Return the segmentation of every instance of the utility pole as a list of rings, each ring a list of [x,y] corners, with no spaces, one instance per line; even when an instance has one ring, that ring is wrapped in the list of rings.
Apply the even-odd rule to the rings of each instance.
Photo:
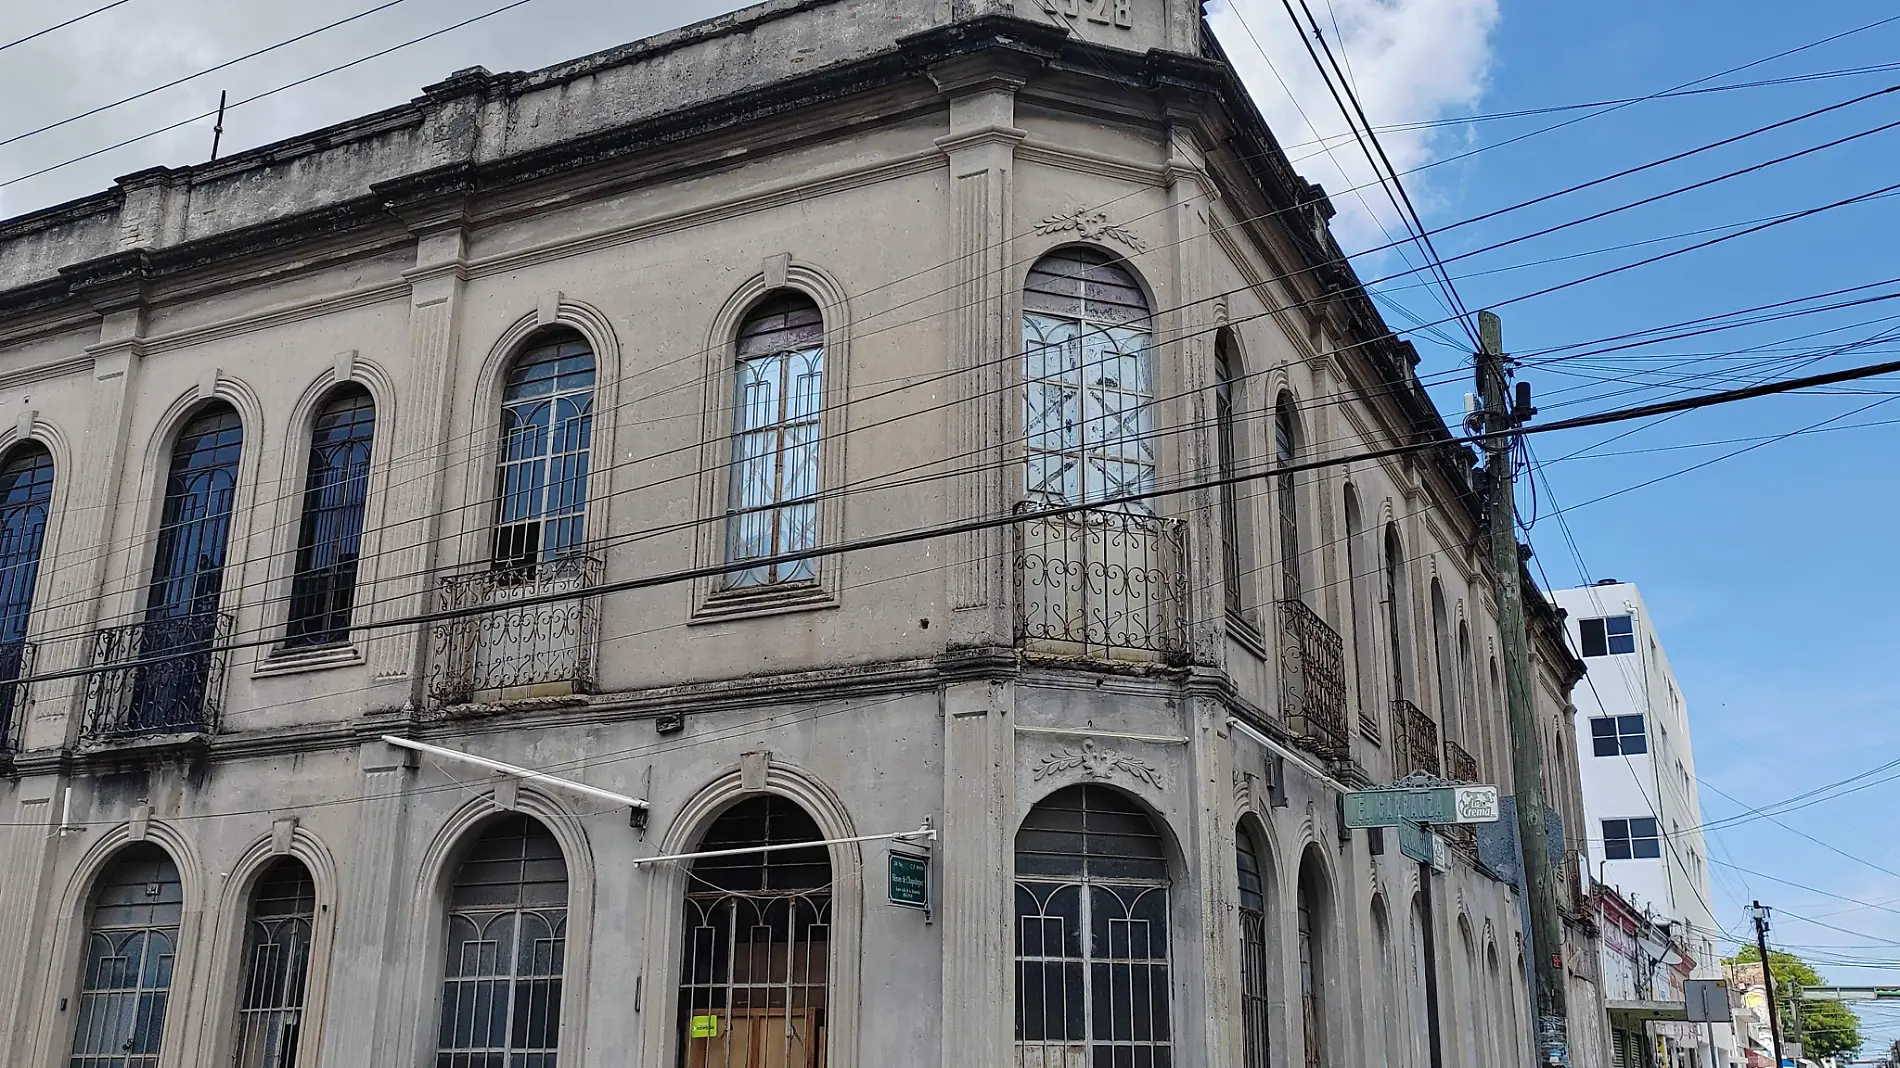
[[[1503,352],[1501,319],[1489,310],[1478,314],[1482,350],[1476,355],[1477,383],[1483,406],[1478,415],[1485,438],[1489,531],[1497,589],[1513,760],[1514,797],[1532,926],[1536,1045],[1543,1064],[1565,1068],[1569,1065],[1564,960],[1564,930],[1548,848],[1540,736],[1535,712],[1521,575],[1522,567],[1515,526],[1513,453],[1519,437],[1514,433],[1532,414],[1528,385],[1520,382],[1514,402],[1507,394],[1507,359]]]
[[[1751,904],[1751,916],[1757,933],[1757,943],[1763,974],[1774,1058],[1777,1068],[1781,1064],[1783,1047],[1776,991],[1769,963],[1769,956],[1766,939],[1770,910],[1757,900]]]

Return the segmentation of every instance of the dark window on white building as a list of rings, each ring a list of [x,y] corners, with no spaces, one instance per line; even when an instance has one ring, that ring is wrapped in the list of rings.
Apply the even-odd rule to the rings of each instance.
[[[1660,840],[1657,820],[1651,817],[1622,819],[1607,819],[1602,821],[1605,858],[1609,860],[1632,859],[1652,859],[1660,857]]]
[[[1648,752],[1645,717],[1641,715],[1595,717],[1590,720],[1594,756],[1643,755]]]
[[[1582,619],[1580,623],[1582,654],[1587,657],[1634,653],[1633,618],[1628,615]]]

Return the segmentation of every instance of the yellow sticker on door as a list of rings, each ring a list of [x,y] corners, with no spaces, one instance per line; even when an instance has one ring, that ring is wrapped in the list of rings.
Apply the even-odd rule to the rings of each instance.
[[[719,1018],[715,1015],[693,1015],[690,1020],[690,1038],[717,1038],[719,1034]]]

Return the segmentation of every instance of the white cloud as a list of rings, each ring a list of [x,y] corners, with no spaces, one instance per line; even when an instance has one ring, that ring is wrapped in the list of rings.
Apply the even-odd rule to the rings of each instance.
[[[1498,0],[1330,0],[1307,0],[1375,128],[1441,118],[1473,110],[1484,94],[1491,57],[1490,34],[1498,19]],[[1403,231],[1397,212],[1375,184],[1356,193],[1347,191],[1375,181],[1373,168],[1348,134],[1348,126],[1280,0],[1217,0],[1208,10],[1215,30],[1275,133],[1305,177],[1326,187],[1340,213],[1334,228],[1348,252],[1384,243],[1381,224],[1398,237]],[[1442,157],[1457,136],[1431,131],[1381,131],[1380,141],[1400,173]],[[1442,202],[1443,183],[1426,174],[1407,177],[1405,185],[1422,213]],[[1309,143],[1323,138],[1330,151]],[[1305,17],[1298,0],[1293,0],[1294,11]]]

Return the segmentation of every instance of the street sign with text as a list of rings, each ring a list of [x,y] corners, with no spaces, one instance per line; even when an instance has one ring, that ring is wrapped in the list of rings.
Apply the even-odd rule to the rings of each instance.
[[[1497,822],[1500,814],[1499,789],[1495,786],[1448,786],[1422,789],[1377,789],[1351,792],[1345,795],[1345,817],[1348,828],[1400,826],[1407,822],[1422,824],[1456,824]]]
[[[1434,836],[1430,830],[1410,820],[1399,823],[1397,834],[1400,850],[1403,855],[1420,863],[1430,864],[1435,862],[1435,849]]]
[[[891,905],[924,910],[930,909],[928,881],[929,866],[927,857],[892,850],[889,855],[888,878],[888,897]]]

